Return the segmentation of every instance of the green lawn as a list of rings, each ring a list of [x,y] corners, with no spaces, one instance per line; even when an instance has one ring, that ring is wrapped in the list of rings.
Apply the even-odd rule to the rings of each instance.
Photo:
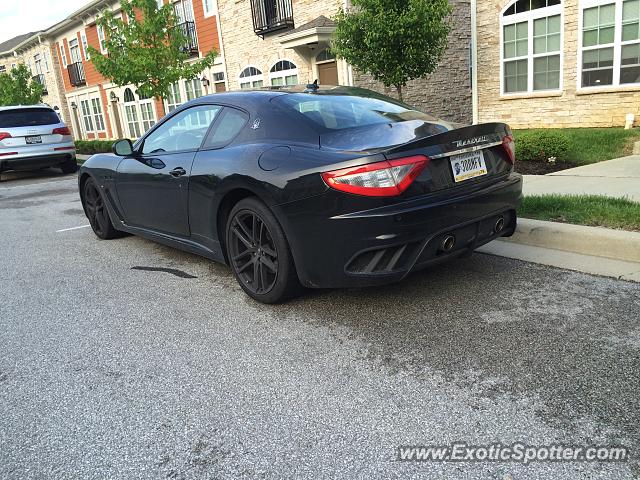
[[[579,165],[589,164],[620,157],[632,154],[634,142],[640,141],[640,128],[625,130],[621,128],[567,128],[565,129],[553,129],[563,133],[567,136],[571,144],[569,153],[565,161]],[[518,135],[524,132],[532,132],[540,129],[532,129],[528,130],[515,130],[514,135],[517,143]]]
[[[518,210],[518,215],[527,218],[591,226],[600,226],[610,228],[640,231],[640,203],[621,198],[610,198],[601,196],[573,195],[538,195],[534,196],[527,196]]]

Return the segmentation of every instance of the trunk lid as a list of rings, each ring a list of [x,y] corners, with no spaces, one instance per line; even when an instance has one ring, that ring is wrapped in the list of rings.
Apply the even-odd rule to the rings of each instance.
[[[427,166],[402,195],[408,197],[433,193],[448,189],[463,190],[470,186],[495,182],[509,174],[513,168],[508,155],[502,144],[503,138],[512,135],[509,127],[502,123],[492,123],[455,128],[444,122],[429,122],[413,120],[404,122],[381,124],[327,133],[322,135],[320,139],[321,148],[335,150],[357,152],[363,154],[382,154],[389,160],[418,155],[426,155],[430,160]]]

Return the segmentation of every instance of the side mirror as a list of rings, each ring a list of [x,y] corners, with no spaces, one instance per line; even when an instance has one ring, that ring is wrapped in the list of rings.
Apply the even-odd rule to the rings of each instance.
[[[125,156],[129,156],[134,153],[132,141],[128,139],[122,139],[115,142],[112,147],[112,150],[115,155],[124,157]]]

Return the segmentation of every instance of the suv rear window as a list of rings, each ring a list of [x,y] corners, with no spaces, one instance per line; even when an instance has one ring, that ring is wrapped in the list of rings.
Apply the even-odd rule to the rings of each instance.
[[[25,127],[57,124],[61,122],[60,118],[58,116],[53,110],[45,108],[24,108],[26,109],[4,110],[0,111],[0,128]]]
[[[379,124],[400,122],[414,120],[419,120],[432,122],[437,121],[435,117],[413,109],[390,98],[381,95],[374,97],[347,95],[293,93],[277,97],[274,101],[283,103],[305,116],[319,126],[333,130],[338,130]]]

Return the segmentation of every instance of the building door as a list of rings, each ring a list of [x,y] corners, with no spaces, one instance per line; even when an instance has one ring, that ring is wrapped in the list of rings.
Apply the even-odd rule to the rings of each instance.
[[[325,49],[316,56],[316,63],[318,71],[318,80],[321,85],[338,85],[338,76],[337,63],[334,55],[330,51],[329,49]]]
[[[318,65],[319,83],[322,85],[338,85],[338,76],[336,60],[332,62],[324,63]]]

